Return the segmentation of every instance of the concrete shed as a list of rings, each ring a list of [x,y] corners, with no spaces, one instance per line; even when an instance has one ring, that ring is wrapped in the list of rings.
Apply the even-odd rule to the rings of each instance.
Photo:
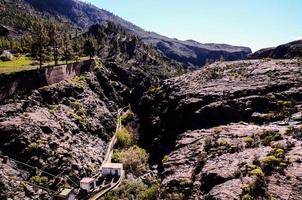
[[[91,192],[95,189],[96,185],[96,180],[93,178],[84,178],[80,181],[80,185],[81,189],[88,191],[86,192]]]
[[[106,163],[104,164],[103,164],[101,168],[101,172],[102,176],[121,176],[123,171],[123,164],[121,163]]]

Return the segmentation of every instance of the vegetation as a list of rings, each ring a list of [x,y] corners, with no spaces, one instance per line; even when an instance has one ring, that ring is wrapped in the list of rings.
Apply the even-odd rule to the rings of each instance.
[[[117,140],[116,144],[118,148],[125,148],[129,147],[133,144],[134,138],[133,140],[133,135],[129,133],[129,131],[124,127],[122,127],[122,128],[118,130],[116,134]]]
[[[121,117],[121,120],[122,124],[126,124],[134,120],[135,119],[135,115],[134,114],[131,110],[128,110],[124,113],[123,114]]]
[[[106,195],[107,196],[103,199],[112,200],[117,200],[122,199],[129,200],[133,199],[140,200],[156,200],[158,195],[159,187],[160,186],[159,181],[155,180],[149,184],[144,183],[141,181],[124,181],[117,190],[112,191]]]
[[[251,137],[247,137],[245,138],[244,139],[245,144],[246,142],[246,147],[252,147],[254,142],[254,139]]]
[[[218,140],[218,138],[216,137],[207,137],[204,142],[204,150],[206,154],[206,155],[219,156],[226,153],[233,153],[238,151],[239,149],[239,147],[231,144],[227,141],[225,140]]]
[[[262,167],[264,171],[266,174],[270,174],[273,171],[283,172],[283,170],[287,167],[289,162],[285,156],[285,150],[280,148],[275,148],[269,155],[261,160]]]
[[[90,57],[91,58],[95,56],[96,55],[96,51],[95,42],[91,39],[89,39],[85,41],[83,49],[84,49],[84,54]]]
[[[112,157],[114,162],[119,162],[123,163],[124,169],[129,172],[135,175],[142,175],[146,170],[148,166],[148,159],[149,157],[146,151],[143,149],[135,145],[125,150],[115,150]]]
[[[291,136],[296,139],[298,140],[302,140],[302,127],[297,127],[289,126],[285,133],[285,135]]]
[[[169,160],[169,156],[167,155],[165,155],[162,160],[162,163],[164,163],[168,161]]]
[[[263,145],[269,146],[270,145],[272,141],[277,141],[282,139],[282,137],[279,131],[277,130],[264,130],[262,134],[260,136],[261,141]]]
[[[48,182],[48,178],[44,176],[34,176],[30,178],[30,181],[35,184],[41,186],[45,186]]]

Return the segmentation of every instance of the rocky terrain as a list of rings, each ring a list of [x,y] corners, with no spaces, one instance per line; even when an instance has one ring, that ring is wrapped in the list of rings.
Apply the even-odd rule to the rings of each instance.
[[[260,59],[264,58],[283,59],[288,59],[302,57],[302,40],[297,40],[299,41],[295,41],[285,44],[281,45],[277,47],[263,49],[256,52],[248,56],[249,59]]]
[[[300,127],[302,118],[301,107],[301,77],[302,63],[297,60],[251,60],[244,61],[215,63],[201,70],[178,77],[166,80],[162,86],[149,92],[141,101],[140,114],[142,129],[141,141],[152,154],[153,160],[162,161],[162,182],[160,199],[219,199],[223,200],[236,199],[263,199],[298,200],[302,197],[300,181],[302,175],[301,166],[301,144],[302,132]]]
[[[187,67],[196,67],[198,68],[206,64],[207,60],[210,61],[218,60],[222,57],[226,60],[235,60],[244,59],[251,52],[250,48],[244,47],[239,47],[223,44],[203,44],[193,41],[182,41],[165,37],[153,32],[149,32],[107,11],[81,1],[75,0],[0,0],[0,25],[6,25],[9,30],[21,31],[26,35],[29,31],[33,24],[37,19],[65,24],[65,26],[71,26],[70,28],[86,30],[93,24],[103,24],[110,21],[120,25],[140,38],[147,44],[151,44],[163,53],[170,58],[183,63]],[[12,33],[11,37],[17,35]]]
[[[42,182],[41,177],[47,177],[49,181],[47,185],[54,190],[66,183],[74,187],[79,183],[80,178],[93,175],[97,173],[102,162],[109,141],[115,130],[117,109],[129,104],[136,105],[142,94],[151,86],[158,84],[160,77],[154,76],[135,65],[117,64],[117,62],[99,61],[98,67],[94,71],[67,81],[38,89],[25,94],[18,94],[2,102],[0,106],[0,151],[10,159],[3,157],[5,161],[1,165],[0,183],[1,191],[0,199],[12,198],[21,200],[25,196],[31,199],[51,199],[44,190],[33,191],[33,188],[26,181]],[[11,159],[17,160],[44,170],[40,173]],[[58,176],[59,180],[48,174]],[[39,177],[36,181],[35,177]]]

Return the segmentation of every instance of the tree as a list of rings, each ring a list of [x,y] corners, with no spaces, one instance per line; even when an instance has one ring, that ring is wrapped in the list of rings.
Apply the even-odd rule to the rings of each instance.
[[[49,55],[47,50],[48,44],[49,39],[46,33],[44,25],[42,22],[39,22],[35,24],[33,34],[33,39],[34,41],[32,45],[32,53],[33,57],[37,59],[39,62],[40,68],[42,68],[42,66],[48,55]]]
[[[91,60],[94,55],[95,57],[96,50],[95,46],[92,40],[93,39],[90,39],[86,40],[83,49],[84,47],[84,54],[90,57]]]
[[[74,39],[73,37],[72,44],[73,52],[74,52],[76,60],[78,61],[79,60],[79,56],[80,58],[82,53],[81,51],[81,47],[83,46],[83,40],[82,36],[80,36],[78,35],[78,31],[76,28],[75,37]]]
[[[74,57],[73,50],[71,46],[71,35],[67,34],[67,32],[64,33],[63,49],[64,53],[63,54],[63,61],[64,59],[67,65],[68,63],[68,61],[73,59]]]
[[[49,29],[49,34],[50,44],[49,44],[52,48],[52,52],[55,64],[56,67],[58,65],[59,55],[59,47],[60,45],[59,40],[59,36],[58,32],[57,27],[55,24],[51,23]]]

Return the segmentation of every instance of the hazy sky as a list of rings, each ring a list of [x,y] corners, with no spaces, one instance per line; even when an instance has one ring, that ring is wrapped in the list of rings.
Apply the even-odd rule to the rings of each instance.
[[[225,43],[251,47],[254,51],[262,48],[274,46],[292,41],[298,39],[302,39],[302,0],[85,0],[88,2],[112,12],[117,15],[141,27],[146,30],[156,32],[166,36],[183,40],[192,39],[202,43]]]

